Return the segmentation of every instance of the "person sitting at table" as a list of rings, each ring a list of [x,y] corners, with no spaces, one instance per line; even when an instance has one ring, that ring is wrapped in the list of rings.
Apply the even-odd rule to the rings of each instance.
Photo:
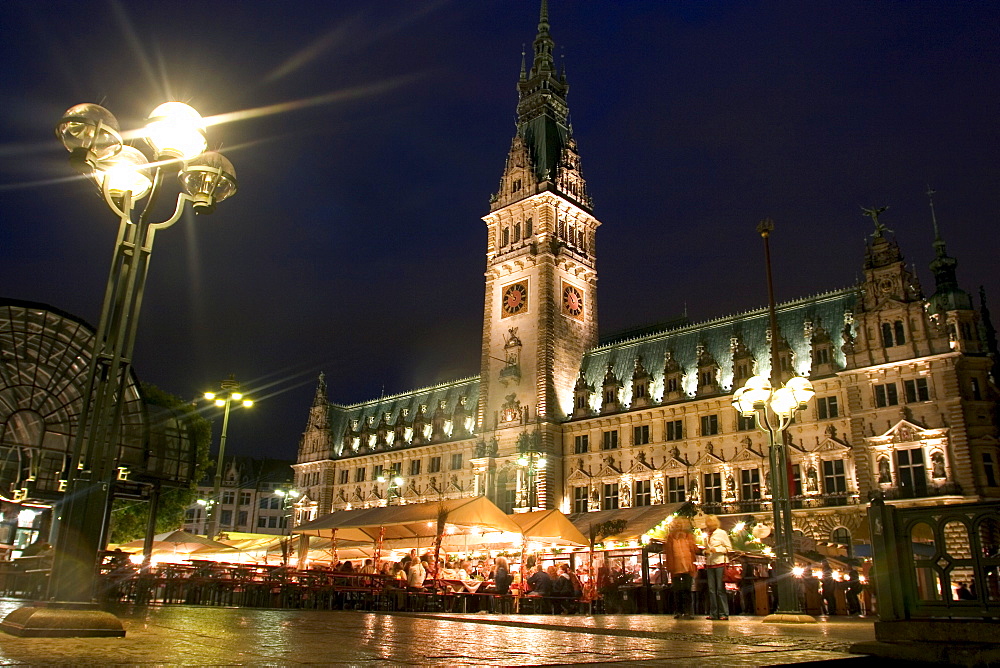
[[[375,568],[374,563],[372,559],[365,559],[363,566],[359,569],[359,573],[364,574],[375,574]]]
[[[528,578],[527,582],[529,589],[528,596],[536,596],[547,597],[551,595],[552,583],[552,579],[543,567],[539,565],[533,574]]]
[[[550,578],[553,571],[557,573],[552,585],[552,593],[554,612],[558,613],[563,612],[567,614],[571,613],[573,609],[573,602],[577,595],[570,573],[569,563],[562,563],[557,569],[553,566],[549,567]]]
[[[341,568],[341,572],[351,573],[355,572],[354,571],[353,565],[351,561],[347,561],[343,563]]]
[[[407,586],[409,590],[416,591],[422,591],[427,572],[423,561],[415,560],[410,565],[407,580]]]

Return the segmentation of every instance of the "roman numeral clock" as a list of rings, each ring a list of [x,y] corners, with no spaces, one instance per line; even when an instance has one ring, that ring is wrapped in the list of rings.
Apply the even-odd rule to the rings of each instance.
[[[506,317],[516,315],[526,311],[528,302],[528,289],[526,281],[521,281],[505,286],[502,290],[501,309],[502,307],[502,317]]]
[[[584,320],[584,297],[582,291],[574,285],[563,282],[562,291],[562,307],[563,313],[578,320]]]

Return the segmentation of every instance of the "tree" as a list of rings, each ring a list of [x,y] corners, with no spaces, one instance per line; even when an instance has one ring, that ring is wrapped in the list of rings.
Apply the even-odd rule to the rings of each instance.
[[[209,465],[209,451],[212,433],[211,423],[199,415],[195,407],[181,398],[165,392],[152,384],[142,383],[143,400],[148,404],[182,411],[188,421],[195,441],[197,456],[195,475],[186,487],[164,489],[161,493],[156,518],[156,532],[161,533],[182,527],[186,509],[197,497],[196,484],[203,476]],[[110,540],[115,543],[123,543],[144,537],[148,520],[150,505],[147,501],[116,499],[113,505],[110,532]]]

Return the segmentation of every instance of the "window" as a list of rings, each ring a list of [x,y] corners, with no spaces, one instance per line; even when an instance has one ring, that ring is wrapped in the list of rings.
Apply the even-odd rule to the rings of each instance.
[[[898,320],[893,323],[886,322],[881,324],[882,342],[884,347],[891,347],[905,344],[906,340],[903,321]]]
[[[259,501],[259,508],[262,509],[267,509],[269,506],[269,499],[267,498],[261,498]]]
[[[711,385],[714,384],[714,371],[710,370],[702,371],[700,375],[700,384],[703,386]]]
[[[524,237],[530,237],[534,231],[532,230],[533,224],[533,218],[526,218],[524,225]]]
[[[579,435],[574,437],[574,454],[583,454],[589,452],[589,435]]]
[[[876,407],[884,407],[898,405],[898,395],[895,382],[874,386],[874,394]]]
[[[883,347],[893,347],[893,342],[892,327],[890,323],[882,323],[881,327],[882,333],[882,343]]]
[[[220,514],[220,523],[224,526],[231,526],[233,514],[232,510],[222,510]]]
[[[235,501],[235,492],[231,491],[225,491],[222,495],[222,504],[227,505],[232,505]]]
[[[679,378],[675,376],[672,376],[667,379],[667,392],[679,392]]]
[[[681,476],[675,476],[667,479],[668,491],[668,503],[677,503],[686,501],[685,490],[685,479]]]
[[[979,379],[975,378],[970,379],[972,399],[977,401],[982,399],[982,394]]]
[[[244,510],[239,510],[237,516],[237,526],[242,528],[246,528],[248,521],[248,511]]]
[[[250,505],[251,501],[251,495],[249,491],[241,491],[239,499],[239,505],[243,506]]]
[[[666,440],[671,441],[683,439],[683,420],[674,420],[666,422]]]
[[[651,481],[648,479],[644,480],[636,480],[634,483],[634,507],[651,506]]]
[[[904,381],[904,389],[905,399],[907,403],[923,402],[929,400],[929,396],[928,383],[926,378],[916,378],[918,379]]]
[[[451,470],[457,470],[462,468],[463,464],[463,453],[454,453],[451,457]]]
[[[704,483],[704,498],[703,502],[706,504],[716,504],[722,502],[722,488],[721,473],[707,473],[703,475]]]
[[[719,433],[718,426],[718,417],[716,414],[701,416],[701,436],[715,435]]]
[[[441,471],[441,456],[430,457],[428,472],[433,473],[437,473]]]
[[[258,525],[257,523],[258,528],[266,528],[267,526],[267,517],[261,516],[259,516],[258,519]]]
[[[198,515],[197,509],[190,508],[185,511],[185,517],[186,521],[190,522],[191,521],[195,521]]]
[[[814,359],[816,364],[830,364],[830,349],[825,346],[816,349],[814,355]]]
[[[801,465],[795,464],[791,466],[792,473],[790,495],[793,496],[801,496],[803,492],[802,487]]]
[[[647,395],[647,387],[645,383],[640,383],[636,385],[634,394],[635,398],[645,398]]]
[[[349,480],[349,470],[345,469],[339,471],[339,484],[343,485],[348,484]]]
[[[401,475],[402,466],[402,462],[395,462],[390,465],[389,471],[387,475],[391,478],[398,477]]]
[[[847,492],[844,460],[830,460],[822,462],[823,478],[823,489],[826,494],[835,494]]]
[[[986,481],[986,485],[990,487],[997,487],[997,479],[993,456],[989,453],[983,453],[982,456],[983,470]]]
[[[275,510],[280,509],[281,501],[278,497],[271,497],[270,500],[270,509]]]
[[[521,235],[521,227],[520,223],[516,223],[513,228],[513,242],[516,243],[520,241]]]
[[[410,460],[409,475],[415,476],[420,474],[421,466],[421,460],[417,459],[415,460]]]
[[[602,510],[607,510],[618,509],[619,505],[618,488],[618,483],[611,483],[607,484],[604,484],[604,505],[602,506]]]
[[[613,431],[607,431],[602,433],[602,450],[617,449],[618,447],[618,430]]]
[[[360,467],[355,470],[355,482],[357,483],[364,482],[366,478],[366,467]],[[375,465],[373,472],[373,478],[376,479],[382,475],[382,465]]]
[[[576,395],[576,400],[575,407],[578,409],[585,409],[587,406],[587,396],[583,394]]]
[[[611,404],[617,402],[617,393],[616,389],[613,388],[605,390],[604,399],[605,404]]]
[[[896,452],[897,468],[897,477],[903,496],[923,496],[926,491],[926,476],[922,448],[913,448],[915,449],[900,450]]]
[[[511,192],[518,192],[521,188],[521,181],[520,179],[516,179],[512,181],[511,190]]]
[[[648,444],[650,441],[649,425],[634,426],[633,433],[633,445],[641,445]]]
[[[504,247],[508,245],[509,243],[510,232],[509,228],[504,227],[502,231],[501,246]]]
[[[267,518],[268,520],[268,528],[276,528],[277,526],[277,519],[279,519],[275,516],[271,516]]]
[[[588,512],[589,502],[589,489],[585,486],[574,487],[574,499],[573,503],[574,513],[583,513]]]
[[[839,416],[839,408],[836,396],[831,396],[827,397],[821,397],[817,399],[817,414],[819,419],[824,419],[835,418]]]
[[[745,417],[741,414],[738,414],[737,419],[737,430],[740,431],[752,430],[756,428],[756,420],[754,416]]]
[[[757,500],[761,498],[760,475],[760,471],[757,467],[752,469],[743,469],[740,471],[741,491],[741,500]]]
[[[902,321],[897,320],[894,324],[895,342],[896,345],[902,345],[906,343],[906,339],[904,331],[904,326]]]

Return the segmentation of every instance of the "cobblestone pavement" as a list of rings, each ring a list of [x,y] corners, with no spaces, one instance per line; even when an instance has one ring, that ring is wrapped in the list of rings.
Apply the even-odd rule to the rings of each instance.
[[[128,635],[124,638],[29,639],[0,634],[0,665],[144,666],[173,665],[277,666],[322,665],[380,666],[495,665],[505,666],[594,664],[605,665],[666,664],[681,666],[760,666],[851,659],[846,650],[851,643],[874,638],[871,621],[851,619],[807,625],[764,625],[759,618],[733,618],[731,622],[679,621],[662,615],[598,616],[394,614],[356,612],[171,606],[119,610]],[[0,615],[5,615],[23,602],[0,599]]]

